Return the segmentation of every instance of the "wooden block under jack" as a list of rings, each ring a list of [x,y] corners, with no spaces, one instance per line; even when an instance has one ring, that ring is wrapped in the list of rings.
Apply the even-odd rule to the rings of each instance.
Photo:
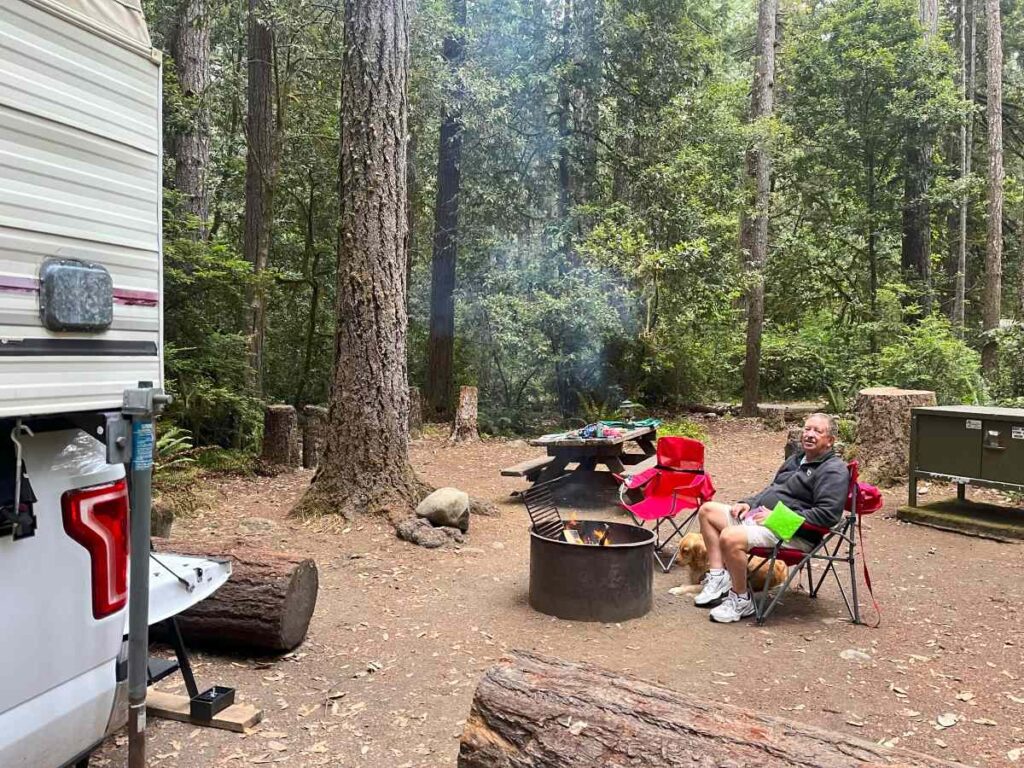
[[[241,733],[254,726],[262,720],[263,712],[250,704],[236,703],[219,712],[210,721],[192,718],[190,714],[190,701],[187,696],[168,693],[150,688],[147,692],[147,712],[149,716],[189,723],[198,726],[212,727]]]

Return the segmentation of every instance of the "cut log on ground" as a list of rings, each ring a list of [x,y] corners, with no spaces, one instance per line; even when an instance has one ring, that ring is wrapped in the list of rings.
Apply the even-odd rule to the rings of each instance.
[[[478,412],[478,391],[476,387],[460,387],[459,399],[452,431],[448,442],[451,444],[470,441],[475,441],[479,439],[477,424]]]
[[[303,429],[302,452],[302,466],[308,469],[317,467],[326,436],[326,426],[328,411],[325,407],[313,405],[306,405],[303,410],[305,420]]]
[[[732,412],[739,407],[726,403],[708,404],[703,404],[689,403],[680,407],[683,412],[711,414],[722,416]]]
[[[299,451],[296,409],[290,405],[270,405],[265,408],[262,450],[260,460],[263,465],[272,469],[294,468],[299,466]]]
[[[458,768],[576,768],[641,766],[648,768],[718,768],[725,766],[847,768],[893,766],[916,768],[962,765],[907,750],[883,747],[868,741],[684,694],[645,681],[586,664],[578,664],[517,652],[508,660],[488,670],[477,688],[460,744]]]
[[[855,402],[857,425],[856,433],[857,455],[866,479],[884,485],[907,476],[909,459],[911,407],[936,405],[935,393],[931,391],[907,390],[890,387],[865,388],[859,392]]]
[[[292,650],[304,640],[316,602],[318,587],[318,571],[314,560],[299,555],[260,548],[253,548],[237,542],[212,543],[198,546],[175,539],[154,539],[154,551],[228,558],[232,560],[232,575],[225,584],[212,595],[178,616],[178,622],[187,643],[279,653]]]

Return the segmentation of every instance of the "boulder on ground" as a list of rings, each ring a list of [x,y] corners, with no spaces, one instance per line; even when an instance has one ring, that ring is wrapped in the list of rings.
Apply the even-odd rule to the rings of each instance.
[[[435,526],[445,526],[459,529],[463,534],[468,530],[470,513],[470,499],[467,493],[452,487],[445,487],[436,490],[423,499],[416,509],[416,516],[426,520]]]

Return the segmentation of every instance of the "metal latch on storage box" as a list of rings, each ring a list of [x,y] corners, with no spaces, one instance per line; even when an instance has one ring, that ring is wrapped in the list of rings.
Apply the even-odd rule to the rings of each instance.
[[[1002,445],[1002,436],[1000,430],[986,430],[983,442],[983,447],[987,449],[998,450],[1005,450],[1006,446]]]

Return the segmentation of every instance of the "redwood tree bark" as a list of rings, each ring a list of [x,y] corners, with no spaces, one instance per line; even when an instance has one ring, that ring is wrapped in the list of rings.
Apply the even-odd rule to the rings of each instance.
[[[989,146],[988,151],[988,209],[985,281],[983,296],[983,330],[988,331],[998,328],[1001,312],[1002,242],[1002,219],[1004,174],[1003,165],[1002,104],[1002,70],[1003,56],[1001,36],[1001,12],[999,0],[986,0],[987,30],[988,47],[987,52],[987,114]],[[986,376],[992,377],[998,368],[998,352],[995,339],[989,337],[985,340],[982,351],[982,365]]]
[[[452,82],[447,98],[441,123],[438,155],[437,190],[432,267],[431,304],[425,393],[431,421],[447,420],[452,412],[454,324],[454,296],[458,242],[458,227],[463,128],[462,115],[463,87],[461,81],[465,50],[464,30],[466,22],[466,0],[452,0],[454,30],[444,39],[442,51]]]
[[[904,278],[911,289],[908,299],[919,304],[924,316],[930,312],[932,299],[932,285],[930,265],[931,253],[930,208],[927,197],[930,184],[930,165],[931,137],[926,135],[926,129],[919,128],[908,139],[908,145],[905,150],[904,199],[902,214],[901,264]]]
[[[180,88],[191,117],[184,128],[174,139],[175,168],[174,173],[174,187],[182,196],[184,209],[199,221],[193,232],[193,237],[198,240],[207,239],[209,211],[207,176],[210,159],[210,135],[209,114],[205,94],[210,81],[210,40],[208,11],[206,0],[184,0],[180,6],[174,36],[171,42],[171,51]]]
[[[573,198],[573,184],[571,160],[571,103],[572,85],[570,71],[572,0],[562,0],[561,7],[562,15],[560,37],[561,46],[559,58],[562,65],[558,80],[558,99],[557,114],[559,143],[557,169],[558,195],[557,215],[560,228],[559,251],[568,260],[571,256],[571,221]]]
[[[351,517],[358,513],[387,514],[393,519],[407,515],[425,491],[415,476],[408,458],[408,425],[406,275],[405,271],[407,98],[409,43],[407,0],[344,0],[345,46],[341,73],[340,208],[335,356],[325,450],[311,485],[292,513],[302,515],[333,513]]]
[[[902,213],[901,264],[905,280],[913,287],[910,298],[919,302],[924,315],[930,313],[932,301],[930,208],[928,198],[930,184],[932,131],[925,123],[911,130],[906,142],[904,165],[904,199]],[[938,11],[937,0],[919,0],[919,18],[926,42],[933,39],[938,33]]]
[[[959,40],[961,60],[960,76],[964,99],[969,101],[972,108],[960,129],[960,176],[963,183],[971,175],[973,141],[976,47],[976,30],[977,14],[974,0],[960,0],[959,11]],[[965,321],[965,303],[967,246],[967,230],[970,201],[968,194],[964,192],[959,203],[959,229],[953,285],[953,296],[951,312],[951,321],[962,334]]]
[[[742,411],[744,415],[756,416],[759,397],[759,374],[764,313],[764,271],[767,258],[770,199],[771,186],[770,181],[771,161],[766,128],[762,125],[757,127],[757,136],[747,151],[746,160],[748,180],[748,203],[754,208],[752,217],[744,210],[741,220],[741,242],[749,285],[745,295],[747,319]],[[751,121],[755,124],[771,116],[773,111],[776,29],[778,0],[759,0],[755,71],[751,99]]]
[[[273,33],[268,16],[271,10],[267,0],[248,0],[248,69],[246,135],[248,147],[245,182],[245,217],[243,239],[243,255],[253,266],[253,273],[258,280],[267,266],[270,243],[274,168],[273,149],[272,63]],[[249,289],[250,383],[256,393],[262,392],[263,351],[265,330],[265,293],[257,286]]]

